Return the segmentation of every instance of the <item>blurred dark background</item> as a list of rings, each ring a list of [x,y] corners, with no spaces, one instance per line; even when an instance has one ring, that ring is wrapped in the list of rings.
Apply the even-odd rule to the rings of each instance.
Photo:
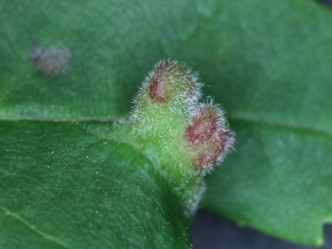
[[[317,0],[317,1],[322,3],[323,4],[332,5],[332,0]]]
[[[265,235],[253,229],[246,227],[241,228],[232,222],[205,211],[199,211],[192,227],[193,248],[196,249],[319,249],[316,247],[302,246],[290,243]],[[325,225],[325,245],[319,248],[320,249],[332,249],[332,225]]]

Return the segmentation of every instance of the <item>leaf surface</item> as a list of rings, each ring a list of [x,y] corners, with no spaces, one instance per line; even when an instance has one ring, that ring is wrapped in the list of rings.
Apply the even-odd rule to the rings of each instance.
[[[78,3],[42,1],[13,1],[0,3],[0,19],[3,24],[0,30],[0,119],[5,120],[94,120],[98,122],[114,119],[128,112],[131,100],[145,74],[158,59],[169,58],[184,61],[200,74],[202,80],[207,86],[203,89],[226,108],[231,127],[235,127],[237,134],[236,152],[213,174],[207,179],[209,185],[203,206],[221,214],[279,237],[301,243],[318,244],[322,243],[322,223],[332,220],[332,198],[331,153],[332,127],[331,102],[332,86],[331,79],[332,57],[332,11],[312,1],[295,0],[291,1],[228,1],[224,0],[192,1],[168,1],[164,4],[151,0],[128,5],[122,1],[105,1]],[[47,47],[66,46],[72,53],[67,74],[49,77],[37,72],[29,57],[34,49],[39,46]]]
[[[32,121],[24,122],[10,122],[2,121],[0,127],[0,150],[5,153],[0,153],[0,183],[0,248],[7,248],[189,248],[188,233],[188,220],[184,215],[180,200],[166,180],[158,175],[151,163],[146,157],[135,150],[130,145],[103,140],[90,135],[74,124],[39,122]]]
[[[227,48],[218,73],[220,84],[211,84],[211,90],[229,113],[231,126],[238,135],[234,154],[214,173],[207,179],[208,189],[203,206],[220,214],[227,216],[241,224],[247,224],[267,233],[299,243],[314,245],[321,245],[323,241],[323,224],[332,221],[332,135],[331,102],[332,85],[331,81],[332,53],[332,35],[328,28],[332,23],[332,11],[313,2],[293,1],[289,3],[275,1],[263,4],[256,2],[235,7],[236,3],[232,4],[232,19],[228,21],[233,31],[243,29],[239,39],[232,36],[236,42]],[[249,17],[249,13],[256,13]]]

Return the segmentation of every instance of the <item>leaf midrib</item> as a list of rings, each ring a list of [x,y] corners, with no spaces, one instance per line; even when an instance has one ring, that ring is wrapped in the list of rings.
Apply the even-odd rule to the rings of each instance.
[[[286,130],[294,132],[300,132],[318,136],[327,138],[332,141],[332,132],[321,129],[304,126],[296,125],[285,123],[272,121],[265,119],[248,116],[232,115],[228,117],[230,122],[240,122],[250,124],[254,124],[258,126],[263,126],[277,129]],[[44,122],[57,123],[76,124],[78,125],[82,123],[98,123],[102,124],[111,123],[117,120],[117,118],[111,117],[100,118],[92,117],[81,117],[71,120],[66,119],[38,118],[33,117],[15,118],[8,118],[0,117],[0,121],[15,122],[23,121],[28,122]]]
[[[277,129],[282,130],[286,130],[294,132],[299,132],[324,137],[329,139],[332,140],[332,132],[327,131],[322,129],[315,128],[304,126],[295,125],[279,122],[275,122],[265,119],[259,119],[255,117],[247,116],[241,116],[235,115],[237,116],[233,116],[229,117],[229,120],[235,122],[241,122],[250,124],[254,124],[258,126],[263,126]]]
[[[5,216],[7,216],[11,217],[20,223],[24,225],[32,231],[42,237],[44,239],[53,242],[58,245],[62,247],[62,248],[69,249],[69,247],[62,242],[57,238],[53,236],[41,231],[35,226],[31,224],[27,221],[22,218],[16,213],[14,213],[8,210],[6,207],[0,206],[0,210],[4,213]]]

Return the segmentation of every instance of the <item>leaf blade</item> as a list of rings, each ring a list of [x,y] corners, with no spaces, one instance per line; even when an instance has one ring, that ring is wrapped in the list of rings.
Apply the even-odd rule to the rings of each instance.
[[[295,242],[317,246],[323,243],[322,223],[331,221],[331,197],[330,186],[332,178],[331,165],[332,161],[328,154],[332,148],[332,140],[323,135],[311,134],[304,134],[300,131],[284,128],[269,126],[255,123],[251,124],[246,121],[237,120],[233,122],[238,132],[238,141],[237,152],[228,159],[224,166],[208,177],[208,190],[203,203],[204,207],[235,220],[241,224],[252,226],[266,233]],[[286,154],[288,156],[280,157],[280,153]],[[254,151],[260,151],[259,155]]]
[[[293,128],[291,133],[304,132],[296,139],[300,144],[302,136],[310,141],[314,132],[320,141],[320,134],[331,137],[332,118],[330,114],[332,85],[330,78],[332,39],[330,29],[332,22],[331,11],[312,1],[295,0],[290,2],[272,1],[267,2],[255,1],[212,1],[172,2],[161,5],[148,1],[141,5],[134,5],[129,9],[114,1],[111,8],[106,1],[99,6],[53,3],[52,9],[38,2],[1,4],[0,9],[7,15],[1,15],[5,27],[0,30],[1,38],[0,63],[5,73],[0,76],[0,119],[35,119],[71,121],[76,120],[88,120],[105,121],[112,120],[129,110],[129,104],[138,84],[154,62],[162,58],[172,58],[185,61],[200,73],[202,80],[208,84],[206,91],[222,104],[234,120],[230,123],[236,126],[239,134],[246,134],[247,138],[240,138],[237,151],[243,154],[241,144],[253,137],[260,142],[259,133],[252,131],[251,124],[244,128],[243,121],[254,121],[258,128],[261,122],[278,126],[270,133],[271,141],[264,140],[262,147],[274,145],[280,131],[287,127]],[[27,58],[34,45],[34,37],[36,33],[38,43],[49,46],[63,42],[73,50],[72,72],[61,78],[50,79],[34,73],[34,68]],[[287,235],[274,230],[265,214],[244,212],[235,214],[223,206],[226,201],[233,201],[231,196],[226,196],[219,185],[211,183],[207,196],[217,192],[221,195],[212,203],[211,199],[207,201],[212,210],[221,205],[220,212],[237,220],[244,216],[256,222],[251,225],[280,237],[285,237],[297,242],[316,244],[321,233],[309,234],[305,231],[308,237],[302,240],[301,234],[306,228],[299,226]],[[225,189],[242,186],[240,181],[228,182],[228,178],[238,179],[224,168],[232,168],[229,162],[216,172],[220,180]],[[325,221],[322,209],[331,209],[330,201],[323,200],[311,211],[319,213],[308,226],[318,227],[317,223]],[[326,159],[317,160],[315,169],[329,175],[329,169],[324,166],[331,156],[324,152]],[[294,162],[293,169],[298,165],[289,154],[289,150],[286,146],[280,155]],[[313,168],[306,162],[307,167],[296,178],[305,178]],[[241,157],[243,162],[235,161],[246,172],[248,159]],[[19,10],[26,19],[12,19]],[[258,161],[260,169],[269,164],[267,160]],[[51,31],[64,28],[65,33],[54,35]],[[253,156],[260,158],[258,143]],[[106,53],[94,53],[96,46]],[[277,158],[271,157],[272,163],[278,163]],[[260,225],[254,216],[261,217]],[[289,208],[298,209],[299,203]],[[306,144],[301,153],[306,154]],[[86,42],[78,44],[83,37]],[[33,28],[45,24],[38,30]],[[80,34],[88,27],[87,33]],[[253,158],[250,164],[256,164]],[[310,154],[306,155],[310,162]],[[256,199],[259,204],[263,200]],[[62,21],[59,25],[58,16]]]
[[[88,135],[76,125],[39,122],[23,122],[15,123],[2,121],[0,127],[2,135],[0,145],[2,150],[9,152],[1,155],[1,194],[0,244],[9,248],[20,246],[26,248],[40,248],[44,246],[48,248],[95,248],[108,247],[113,248],[126,247],[147,248],[160,247],[189,248],[187,229],[188,221],[183,212],[183,207],[167,181],[156,173],[149,160],[133,149],[130,145],[101,140],[92,135]],[[16,138],[20,138],[20,144],[18,147]]]

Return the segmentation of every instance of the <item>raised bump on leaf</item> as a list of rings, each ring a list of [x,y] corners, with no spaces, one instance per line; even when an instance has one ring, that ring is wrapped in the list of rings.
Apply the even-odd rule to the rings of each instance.
[[[214,106],[207,105],[203,105],[198,108],[198,110],[192,120],[187,127],[185,131],[185,138],[189,144],[189,145],[194,147],[198,151],[197,153],[196,164],[202,169],[211,169],[213,165],[214,165],[221,161],[232,145],[234,140],[233,135],[228,129],[225,125],[225,121],[223,116],[221,110]]]

